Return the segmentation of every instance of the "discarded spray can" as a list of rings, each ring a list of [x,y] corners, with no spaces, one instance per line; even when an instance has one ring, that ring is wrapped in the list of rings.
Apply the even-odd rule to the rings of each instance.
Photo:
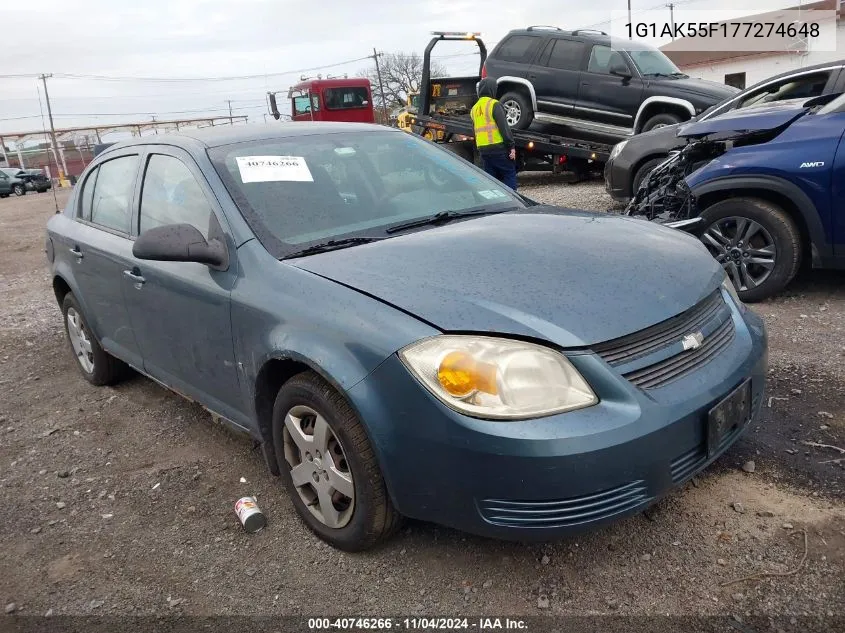
[[[241,523],[246,531],[250,533],[258,532],[266,526],[266,518],[259,508],[255,497],[243,497],[236,502],[235,507],[235,511]]]

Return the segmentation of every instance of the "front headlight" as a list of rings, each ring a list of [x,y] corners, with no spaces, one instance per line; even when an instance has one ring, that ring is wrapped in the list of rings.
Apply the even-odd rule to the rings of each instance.
[[[509,420],[534,418],[591,406],[599,400],[586,382],[570,362],[558,352],[538,345],[509,339],[480,336],[458,335],[444,335],[422,340],[399,351],[400,358],[416,378],[441,401],[457,411],[477,418]]]
[[[733,300],[735,304],[740,311],[746,310],[746,306],[739,297],[736,289],[733,283],[726,272],[724,279],[722,283],[722,287],[727,291]]]
[[[620,154],[622,150],[628,142],[627,140],[623,140],[615,145],[612,149],[609,156],[609,160],[613,160]]]

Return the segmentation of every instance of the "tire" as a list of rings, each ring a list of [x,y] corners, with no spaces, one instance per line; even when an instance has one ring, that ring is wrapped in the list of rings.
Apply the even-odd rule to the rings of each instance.
[[[8,198],[10,194],[6,193],[7,194],[0,194],[0,198]]]
[[[20,184],[17,184],[13,186],[13,191],[16,196],[22,196],[26,194],[26,190],[24,186]]]
[[[283,482],[301,519],[318,537],[341,550],[352,552],[370,549],[393,534],[401,524],[401,517],[392,505],[378,463],[363,426],[346,400],[318,375],[309,371],[295,376],[283,385],[276,398],[273,410],[273,443]],[[342,494],[328,482],[329,472],[346,474],[351,481],[345,483],[353,493],[351,497]],[[308,440],[308,430],[312,441],[322,418],[328,450],[322,452]],[[293,469],[301,466],[299,483],[295,485]],[[302,443],[296,441],[290,428],[302,430],[299,436]],[[319,487],[325,492],[321,499],[313,481],[322,482]],[[325,513],[322,505],[327,502],[332,506]],[[285,423],[290,413],[292,427]],[[337,526],[328,525],[333,520]]]
[[[647,120],[642,128],[641,133],[643,133],[662,127],[679,123],[683,120],[681,117],[677,115],[668,113],[662,113],[654,116]]]
[[[79,369],[85,379],[95,386],[111,385],[120,380],[128,372],[128,366],[103,350],[99,343],[90,331],[78,303],[73,294],[69,292],[65,296],[62,303],[62,309],[66,334]],[[87,363],[83,358],[84,350],[79,348],[79,339],[74,340],[74,330],[82,332],[82,337],[90,347],[90,351],[87,355]]]
[[[647,161],[640,166],[635,173],[632,182],[631,197],[635,196],[641,185],[651,171],[658,165],[666,159],[666,157],[662,157],[660,158],[654,158]]]
[[[522,92],[516,91],[508,91],[499,100],[506,113],[506,117],[509,125],[512,129],[523,130],[527,129],[532,123],[534,116],[533,108],[530,101]]]
[[[783,209],[765,200],[739,197],[715,203],[700,214],[706,227],[701,234],[701,240],[728,272],[743,302],[753,303],[775,295],[786,287],[798,272],[802,258],[802,246],[800,232],[795,223]],[[750,250],[748,240],[740,240],[743,236],[750,239]]]

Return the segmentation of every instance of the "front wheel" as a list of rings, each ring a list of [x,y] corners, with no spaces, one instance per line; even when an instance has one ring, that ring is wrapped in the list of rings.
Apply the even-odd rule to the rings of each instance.
[[[21,196],[25,195],[26,191],[24,186],[20,184],[17,184],[13,186],[13,191],[16,196]]]
[[[754,198],[731,198],[714,204],[700,213],[706,227],[701,235],[701,239],[710,252],[726,270],[742,300],[749,303],[759,301],[774,295],[784,289],[797,273],[802,258],[802,247],[799,230],[787,213],[779,207],[767,201]]]
[[[499,101],[504,109],[508,125],[513,129],[522,130],[527,129],[532,123],[534,116],[533,108],[530,101],[522,92],[512,91],[504,94]]]
[[[369,549],[388,537],[399,527],[401,518],[392,505],[376,457],[361,423],[345,399],[319,376],[311,371],[296,376],[283,385],[276,398],[273,413],[273,437],[275,451],[285,485],[300,517],[317,536],[341,550],[358,551]]]
[[[682,121],[681,117],[677,115],[668,113],[662,113],[654,116],[647,120],[643,126],[642,133],[679,123]]]

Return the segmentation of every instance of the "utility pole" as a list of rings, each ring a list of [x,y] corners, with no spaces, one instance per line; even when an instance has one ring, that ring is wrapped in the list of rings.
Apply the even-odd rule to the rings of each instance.
[[[48,92],[46,79],[53,76],[51,74],[41,74],[40,77],[43,83],[46,105],[48,112],[48,116],[50,124],[50,134],[53,153],[57,160],[60,158],[61,160],[62,173],[60,175],[60,181],[64,179],[67,175],[67,167],[63,151],[61,152],[56,140],[55,130],[50,101]]]
[[[675,22],[674,21],[674,8],[675,4],[671,2],[665,5],[670,9],[670,23],[672,31],[671,39],[674,41]]]
[[[378,59],[379,55],[374,47],[373,51],[374,53],[373,58],[375,62],[379,84],[379,86],[382,102],[383,122],[386,126],[389,123],[387,111],[387,106],[384,92],[382,78]]]
[[[627,5],[628,13],[629,35],[629,40],[632,40],[632,32],[633,26],[631,20],[631,0],[628,0]]]
[[[231,100],[227,100],[229,115],[230,125],[233,125],[233,118]]]
[[[157,136],[158,133],[157,128],[157,126],[153,126],[154,132]],[[155,123],[156,123],[156,116],[151,116],[152,122]]]

